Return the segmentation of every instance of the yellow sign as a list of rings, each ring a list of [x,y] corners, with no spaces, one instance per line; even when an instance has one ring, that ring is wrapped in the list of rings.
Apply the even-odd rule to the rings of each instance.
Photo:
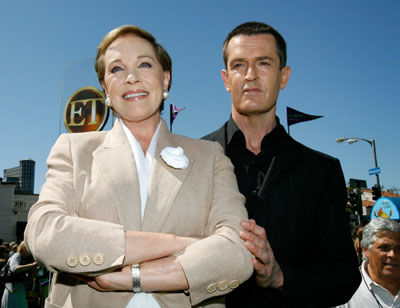
[[[103,92],[94,87],[83,87],[76,91],[69,99],[65,107],[64,116],[64,123],[67,130],[71,133],[98,131],[102,130],[108,120],[109,110],[105,103],[105,98]]]

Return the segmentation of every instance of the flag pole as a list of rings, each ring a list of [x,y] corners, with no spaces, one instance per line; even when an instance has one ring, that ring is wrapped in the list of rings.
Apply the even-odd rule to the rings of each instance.
[[[170,131],[172,134],[172,129],[173,115],[173,110],[172,110],[173,108],[171,103],[170,106]]]

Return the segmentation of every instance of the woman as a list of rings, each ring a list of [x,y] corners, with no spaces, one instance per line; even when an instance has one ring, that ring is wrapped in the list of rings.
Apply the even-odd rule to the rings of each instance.
[[[2,298],[1,304],[1,308],[27,308],[28,306],[26,296],[24,273],[29,270],[36,266],[36,262],[28,264],[22,264],[30,255],[26,248],[24,242],[21,242],[16,251],[12,255],[8,261],[10,265],[10,270],[15,274],[19,274],[19,279],[15,282],[10,282],[5,284],[5,289]]]
[[[25,236],[28,246],[37,261],[58,274],[53,281],[51,294],[46,307],[190,307],[202,303],[197,307],[224,307],[221,297],[249,277],[252,271],[251,256],[239,238],[240,220],[247,218],[243,196],[239,195],[231,163],[223,154],[219,144],[196,140],[170,133],[164,121],[160,117],[160,111],[171,84],[171,59],[163,47],[156,42],[152,35],[137,27],[129,25],[114,29],[104,37],[98,48],[95,67],[101,84],[107,96],[107,103],[119,117],[111,131],[62,135],[55,144],[48,159],[47,181],[42,188],[38,202],[30,211]]]

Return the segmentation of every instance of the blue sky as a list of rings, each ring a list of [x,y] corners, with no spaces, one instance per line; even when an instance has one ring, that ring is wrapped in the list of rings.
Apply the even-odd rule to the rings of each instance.
[[[308,146],[340,159],[346,179],[353,178],[366,180],[369,187],[375,184],[375,177],[368,174],[368,169],[374,167],[372,149],[368,143],[360,142],[352,145],[335,143],[337,137],[358,137],[376,140],[378,164],[381,168],[380,181],[385,188],[400,187],[399,141],[400,89],[400,0],[323,1],[317,0],[297,1],[271,0],[239,1],[234,0],[200,1],[122,1],[79,1],[73,0],[21,1],[2,2],[0,12],[0,94],[0,140],[1,144],[0,159],[1,177],[3,169],[18,166],[21,159],[30,158],[36,161],[35,193],[45,181],[46,166],[45,162],[51,148],[59,134],[60,107],[78,87],[98,86],[93,66],[97,45],[108,31],[123,24],[135,24],[151,32],[168,50],[173,60],[173,84],[167,106],[171,103],[187,109],[179,114],[173,126],[173,132],[198,138],[220,127],[229,116],[231,108],[230,97],[223,85],[220,74],[223,64],[221,53],[222,43],[228,33],[241,22],[256,20],[271,24],[284,36],[288,45],[288,63],[293,69],[287,88],[281,92],[278,103],[277,113],[286,129],[286,106],[311,114],[325,116],[320,119],[291,126],[291,136]],[[169,121],[169,115],[166,111],[163,116]]]

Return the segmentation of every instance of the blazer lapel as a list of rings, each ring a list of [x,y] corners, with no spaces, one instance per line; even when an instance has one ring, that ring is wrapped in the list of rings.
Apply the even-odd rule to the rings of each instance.
[[[175,147],[182,146],[168,130],[168,128],[164,120],[161,120],[162,122],[159,134],[155,155],[153,162],[151,182],[142,226],[142,230],[145,231],[160,232],[164,222],[167,218],[169,213],[173,206],[174,201],[176,197],[191,169],[195,160],[195,156],[190,154],[190,149],[184,149],[184,153],[189,159],[189,166],[185,169],[175,169],[164,162],[160,155],[161,150],[167,147]]]
[[[98,149],[94,154],[94,160],[100,164],[104,170],[103,174],[111,193],[113,202],[109,206],[115,206],[117,212],[121,223],[127,230],[141,230],[141,213],[140,192],[135,163],[131,147],[119,121],[117,121],[112,129],[106,136],[103,147]]]

